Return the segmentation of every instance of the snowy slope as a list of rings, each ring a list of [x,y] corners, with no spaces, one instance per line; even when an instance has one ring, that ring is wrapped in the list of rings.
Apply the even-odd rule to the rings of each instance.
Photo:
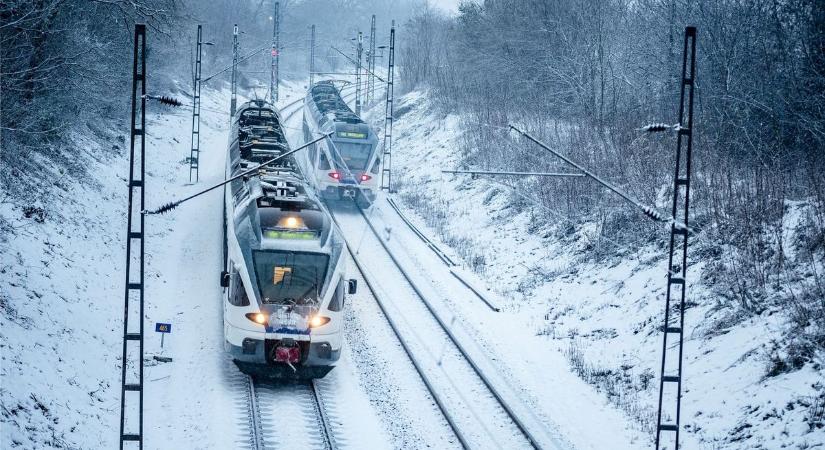
[[[32,205],[46,210],[41,224],[37,213],[27,219],[22,208],[2,201],[0,212],[16,228],[0,242],[0,362],[0,402],[2,406],[0,448],[112,448],[117,446],[120,408],[120,363],[122,342],[124,238],[128,164],[125,129],[111,129],[115,149],[80,134],[74,137],[78,157],[93,176],[81,181],[55,173],[48,200]],[[245,380],[223,351],[221,290],[218,284],[222,243],[222,197],[219,189],[185,204],[167,214],[146,218],[145,448],[247,448],[249,443]],[[452,446],[452,437],[411,368],[404,364],[397,343],[388,340],[376,307],[363,290],[352,299],[347,318],[346,345],[338,365],[319,385],[337,444],[354,448],[442,448]],[[188,184],[191,110],[150,106],[147,122],[147,207],[151,208],[192,193],[223,179],[228,127],[228,90],[204,90],[202,121],[200,183]],[[287,427],[305,418],[280,413],[293,410],[264,402],[261,409],[267,438],[285,448],[301,446],[301,440],[285,441]],[[302,84],[286,83],[282,89],[283,104],[302,96]],[[153,332],[156,321],[173,324],[161,350],[160,335]],[[156,354],[172,358],[172,362],[157,362]],[[300,130],[299,122],[289,131]]]
[[[439,115],[431,105],[426,92],[411,92],[397,102],[393,150],[397,198],[409,217],[455,259],[477,274],[476,282],[493,290],[504,311],[495,314],[473,297],[447,300],[450,309],[477,333],[478,339],[507,362],[506,368],[525,392],[579,447],[606,448],[594,436],[613,440],[610,449],[623,445],[649,447],[655,425],[660,361],[666,250],[643,242],[635,248],[615,248],[627,256],[617,262],[594,265],[581,257],[585,243],[581,232],[564,242],[542,237],[530,214],[512,212],[506,200],[507,187],[485,179],[440,174],[440,170],[459,166],[460,117]],[[821,366],[816,364],[770,378],[765,376],[772,341],[781,339],[782,317],[770,313],[735,324],[700,278],[703,261],[694,261],[688,271],[690,306],[686,313],[685,377],[682,414],[684,448],[817,448],[825,445],[825,431],[815,425],[811,412],[823,394]],[[423,245],[407,245],[414,238],[389,207],[383,205],[375,217],[394,233],[398,251],[406,253],[410,262],[443,289],[446,299],[456,287],[443,264]],[[608,431],[600,427],[598,417],[623,416],[611,424],[620,428]],[[373,111],[371,117],[376,126],[383,125],[382,115]]]

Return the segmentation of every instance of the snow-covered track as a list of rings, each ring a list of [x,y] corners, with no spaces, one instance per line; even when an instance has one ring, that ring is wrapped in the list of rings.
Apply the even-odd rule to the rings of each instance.
[[[448,267],[450,274],[492,310],[496,312],[500,312],[500,308],[484,295],[480,290],[467,280],[456,263],[434,242],[413,224],[411,220],[402,212],[393,199],[387,197],[386,199],[399,218],[418,238],[422,240],[433,253]]]
[[[312,392],[315,402],[316,416],[319,420],[319,423],[322,435],[325,441],[325,447],[331,450],[337,449],[335,438],[331,431],[331,426],[329,418],[327,414],[323,398],[320,391],[319,381],[313,380],[310,383]]]
[[[315,381],[288,383],[270,383],[258,381],[249,376],[248,411],[249,409],[250,448],[257,450],[288,449],[292,448],[337,450],[336,444],[325,408],[322,396]]]
[[[262,430],[260,418],[260,411],[258,407],[257,394],[254,379],[248,375],[246,376],[248,389],[246,393],[248,403],[249,425],[249,429],[250,447],[255,450],[261,450],[265,449],[262,434]]]
[[[448,410],[422,365],[418,362],[411,349],[402,335],[398,326],[386,309],[385,304],[386,301],[368,276],[365,268],[351,246],[349,240],[345,238],[345,243],[354,263],[360,272],[379,308],[384,315],[391,329],[398,340],[402,348],[410,360],[416,372],[423,382],[427,390],[435,402],[453,432],[460,442],[463,448],[471,448]],[[333,215],[333,220],[337,221]]]
[[[506,395],[499,392],[505,383],[498,379],[490,380],[491,363],[483,360],[486,370],[479,367],[479,357],[474,357],[466,350],[461,339],[456,338],[449,324],[434,310],[425,294],[392,253],[363,211],[332,206],[333,216],[341,228],[353,259],[367,281],[388,321],[395,323],[396,334],[430,390],[448,421],[453,427],[465,448],[498,447],[567,448],[547,433],[546,426],[536,419],[508,388]],[[365,264],[359,252],[366,253],[369,264]],[[380,270],[380,280],[374,275]],[[387,290],[392,290],[392,295],[387,295]]]
[[[282,115],[282,119],[284,123],[288,122],[290,118],[298,112],[302,110],[303,106],[304,98],[300,96],[300,98],[289,103],[280,108],[279,111]],[[288,113],[284,113],[290,108],[295,108],[291,111]]]

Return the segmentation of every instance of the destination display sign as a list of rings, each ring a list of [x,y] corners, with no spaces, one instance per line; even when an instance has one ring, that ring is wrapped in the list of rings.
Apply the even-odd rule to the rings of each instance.
[[[264,237],[271,239],[284,239],[311,240],[317,238],[317,232],[310,230],[265,230],[263,233]]]
[[[344,138],[355,139],[366,139],[367,137],[367,133],[360,132],[344,131],[340,131],[337,133],[338,137]]]

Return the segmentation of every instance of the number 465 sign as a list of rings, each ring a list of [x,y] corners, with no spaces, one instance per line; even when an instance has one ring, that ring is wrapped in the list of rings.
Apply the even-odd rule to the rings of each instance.
[[[164,338],[165,334],[170,333],[171,333],[172,324],[168,323],[156,323],[155,327],[155,331],[161,333],[161,348],[163,348]]]

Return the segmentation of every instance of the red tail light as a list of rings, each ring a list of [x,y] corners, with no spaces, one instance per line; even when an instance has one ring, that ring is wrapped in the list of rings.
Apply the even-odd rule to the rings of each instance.
[[[334,171],[328,173],[328,176],[336,180],[339,180],[340,178],[340,173],[336,171]]]
[[[360,179],[363,183],[363,181],[367,181],[371,179],[372,177],[369,175],[365,173],[363,174],[361,174]]]

